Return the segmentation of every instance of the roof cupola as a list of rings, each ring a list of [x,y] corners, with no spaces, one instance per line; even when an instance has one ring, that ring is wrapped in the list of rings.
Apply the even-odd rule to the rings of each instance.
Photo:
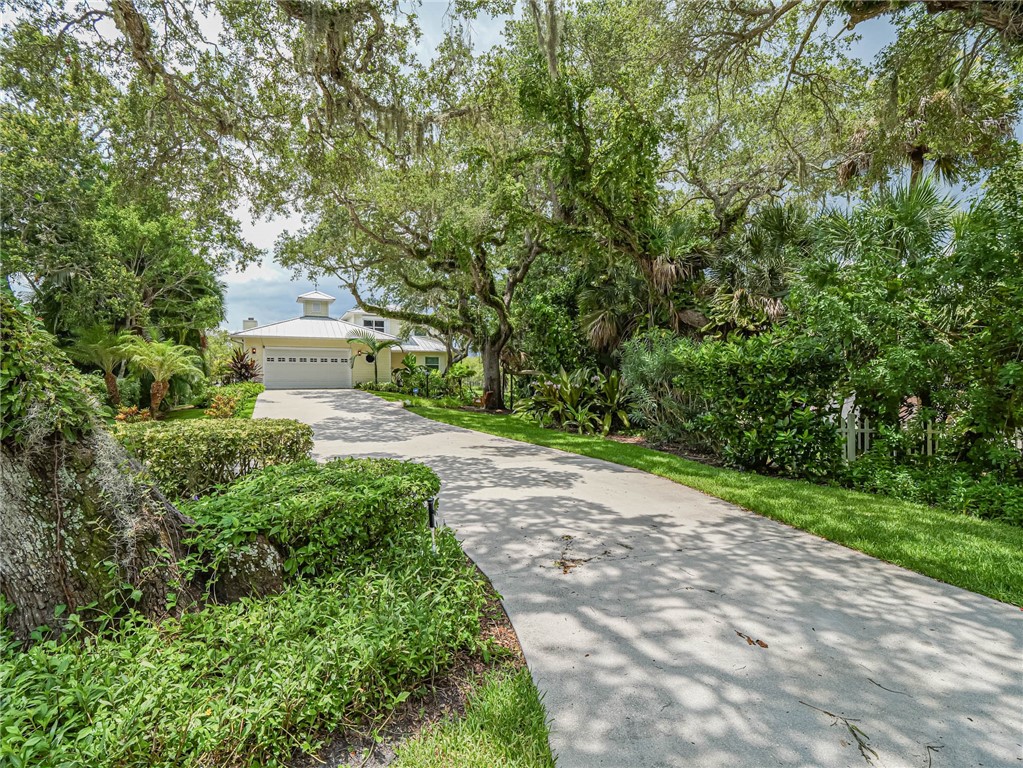
[[[317,290],[298,295],[297,302],[302,304],[303,308],[303,317],[329,317],[329,308],[336,298]]]

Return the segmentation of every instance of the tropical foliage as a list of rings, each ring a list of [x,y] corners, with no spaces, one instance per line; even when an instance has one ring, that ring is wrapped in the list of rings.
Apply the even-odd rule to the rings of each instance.
[[[612,430],[629,426],[628,409],[628,398],[622,389],[620,375],[616,370],[607,375],[591,370],[579,369],[569,374],[563,369],[553,377],[541,376],[533,385],[533,394],[515,411],[534,418],[544,426],[566,429],[581,434],[609,434]]]
[[[150,388],[150,413],[153,419],[158,418],[161,406],[170,388],[172,377],[179,377],[193,380],[202,378],[201,361],[193,348],[183,345],[157,341],[147,341],[138,337],[130,337],[120,348],[134,370],[138,373],[148,374],[152,381]]]

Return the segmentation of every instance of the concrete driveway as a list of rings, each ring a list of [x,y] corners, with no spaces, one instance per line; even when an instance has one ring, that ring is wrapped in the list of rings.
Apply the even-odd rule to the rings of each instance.
[[[410,458],[430,464],[443,478],[443,513],[468,551],[501,593],[553,722],[551,740],[560,768],[687,766],[698,768],[877,766],[907,768],[1023,765],[1023,611],[925,578],[763,518],[664,479],[620,466],[431,422],[363,392],[348,391],[268,391],[259,397],[254,416],[295,418],[313,425],[318,459],[350,455]]]

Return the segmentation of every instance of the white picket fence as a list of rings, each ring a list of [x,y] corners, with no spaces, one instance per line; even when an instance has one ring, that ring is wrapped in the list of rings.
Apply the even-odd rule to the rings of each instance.
[[[877,429],[872,426],[869,418],[852,409],[844,416],[839,418],[838,429],[843,441],[845,459],[850,462],[870,450],[873,439],[877,436]],[[939,442],[940,427],[932,421],[928,421],[924,424],[914,453],[930,456],[935,455]],[[1018,450],[1023,451],[1023,432],[1017,432],[1012,442]]]
[[[859,456],[869,451],[873,440],[877,433],[876,427],[872,427],[869,418],[854,410],[850,410],[845,417],[839,419],[839,431],[843,440],[845,460],[853,461]],[[924,425],[917,452],[929,456],[934,455],[937,449],[938,441],[938,430],[932,421],[928,421]]]

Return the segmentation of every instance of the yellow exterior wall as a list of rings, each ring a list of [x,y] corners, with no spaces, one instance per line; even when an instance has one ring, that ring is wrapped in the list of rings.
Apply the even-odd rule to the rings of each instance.
[[[351,350],[353,355],[362,350],[362,355],[356,357],[352,372],[352,385],[374,381],[373,365],[364,359],[368,350],[361,344],[337,340],[318,340],[299,338],[273,338],[248,338],[242,346],[247,350],[256,349],[255,358],[262,365],[265,348],[307,348]],[[391,381],[392,368],[402,367],[401,360],[405,353],[390,349],[381,351],[378,361],[379,382],[383,383]],[[417,362],[421,366],[425,366],[425,357],[436,356],[439,360],[441,373],[447,369],[447,355],[443,352],[414,352]]]
[[[439,372],[442,373],[447,369],[447,354],[444,352],[413,352],[418,365],[425,367],[426,361],[426,357],[437,357],[439,361]],[[404,353],[394,352],[395,362],[395,367],[404,367],[401,362]]]
[[[374,382],[374,364],[366,361],[365,356],[368,350],[358,343],[351,346],[355,353],[362,351],[362,355],[355,358],[355,362],[352,373],[352,379],[353,385]],[[377,370],[380,383],[390,382],[392,366],[390,350],[385,349],[379,353],[377,361]]]

